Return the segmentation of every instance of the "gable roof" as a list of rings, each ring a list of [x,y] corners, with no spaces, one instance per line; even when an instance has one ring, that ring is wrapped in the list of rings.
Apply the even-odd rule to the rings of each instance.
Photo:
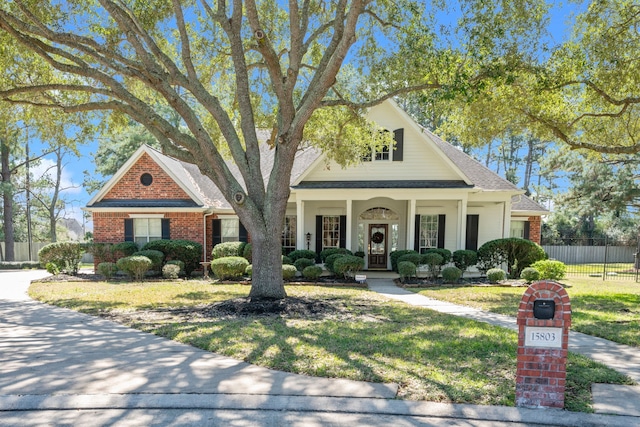
[[[523,194],[521,195],[516,195],[512,197],[512,213],[524,216],[527,215],[544,215],[549,213],[550,211],[538,203],[527,196]]]

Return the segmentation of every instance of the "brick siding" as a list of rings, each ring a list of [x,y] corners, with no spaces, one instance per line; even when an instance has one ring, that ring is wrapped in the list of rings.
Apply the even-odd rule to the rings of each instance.
[[[542,243],[541,242],[541,216],[532,216],[528,218],[529,224],[529,240],[530,240],[538,244]]]

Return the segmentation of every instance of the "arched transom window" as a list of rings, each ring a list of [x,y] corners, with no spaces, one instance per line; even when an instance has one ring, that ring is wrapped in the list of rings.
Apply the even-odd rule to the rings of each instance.
[[[398,214],[392,210],[380,207],[376,207],[368,210],[362,213],[359,217],[360,220],[399,220]]]

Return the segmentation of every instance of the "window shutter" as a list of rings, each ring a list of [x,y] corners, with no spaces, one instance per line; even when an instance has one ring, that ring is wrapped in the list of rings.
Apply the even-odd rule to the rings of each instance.
[[[478,246],[479,219],[479,215],[467,215],[466,222],[466,240],[465,249],[470,250],[477,250]]]
[[[322,242],[323,222],[323,218],[321,215],[317,215],[316,218],[316,229],[315,248],[316,254],[319,254],[322,250]]]
[[[403,127],[394,131],[395,149],[393,152],[393,161],[403,161],[403,147],[404,131]]]
[[[442,214],[443,215],[438,215],[438,248],[444,248],[445,246],[445,227],[446,215]]]
[[[213,219],[212,222],[212,245],[214,246],[217,244],[221,243],[222,239],[221,232],[221,220],[219,219]]]
[[[418,252],[420,251],[420,226],[421,220],[420,215],[415,215],[415,223],[414,244],[414,250]]]
[[[524,224],[524,229],[523,238],[529,240],[530,240],[530,221],[525,221]]]
[[[347,230],[346,215],[341,215],[339,219],[339,247],[344,248],[346,248],[346,232]]]
[[[128,219],[124,219],[124,241],[134,241],[134,228],[133,219],[131,218],[126,218]]]
[[[170,219],[164,217],[161,221],[161,227],[162,239],[169,240],[170,238]]]
[[[242,222],[239,221],[239,241],[242,242],[248,242],[248,233]]]

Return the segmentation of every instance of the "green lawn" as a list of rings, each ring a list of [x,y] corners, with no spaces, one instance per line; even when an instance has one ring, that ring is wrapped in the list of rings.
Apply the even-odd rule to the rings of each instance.
[[[375,293],[360,289],[305,286],[287,286],[289,296],[316,300],[332,308],[320,316],[247,316],[211,314],[203,317],[211,303],[248,295],[249,287],[237,285],[213,285],[197,281],[135,284],[89,283],[33,283],[29,295],[39,300],[93,314],[114,318],[136,328],[265,367],[309,375],[379,382],[394,382],[400,384],[399,399],[514,406],[515,396],[516,334],[509,330],[391,301]],[[590,382],[629,383],[628,379],[602,365],[572,354],[569,360],[566,408],[575,411],[590,411]]]
[[[634,281],[609,279],[605,281],[597,278],[573,277],[563,281],[572,304],[572,330],[600,337],[624,344],[640,347],[640,284]],[[426,296],[459,304],[472,306],[493,312],[516,317],[519,302],[526,288],[513,287],[457,286],[459,287],[443,287],[419,289],[411,289]]]

